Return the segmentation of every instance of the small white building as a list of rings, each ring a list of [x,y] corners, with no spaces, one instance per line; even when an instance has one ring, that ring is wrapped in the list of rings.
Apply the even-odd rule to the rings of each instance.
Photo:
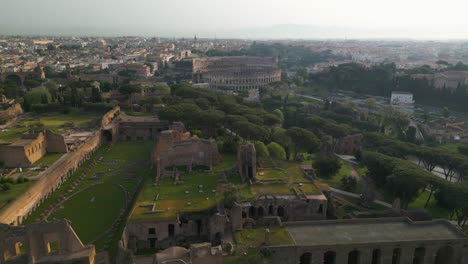
[[[393,91],[391,95],[391,104],[394,105],[407,105],[414,104],[413,95],[412,93],[404,91]]]

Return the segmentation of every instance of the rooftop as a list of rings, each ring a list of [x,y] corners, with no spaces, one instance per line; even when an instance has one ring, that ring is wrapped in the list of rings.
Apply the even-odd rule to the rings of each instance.
[[[440,220],[420,222],[413,222],[406,218],[389,218],[385,219],[365,219],[347,220],[325,221],[316,221],[305,223],[291,224],[286,227],[296,245],[305,246],[318,246],[355,244],[404,242],[417,241],[421,241],[463,239],[468,239],[463,233],[450,223],[444,220]]]

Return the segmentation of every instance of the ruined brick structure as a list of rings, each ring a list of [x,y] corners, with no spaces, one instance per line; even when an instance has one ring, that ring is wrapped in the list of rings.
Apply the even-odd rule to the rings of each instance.
[[[211,210],[210,211],[194,213],[180,213],[176,219],[160,220],[156,220],[134,221],[127,223],[125,232],[122,239],[127,241],[127,248],[133,251],[140,249],[156,248],[163,249],[173,246],[188,246],[192,243],[197,242],[211,241],[212,245],[220,245],[222,239],[224,235],[224,231],[228,223],[225,215],[218,214]]]
[[[129,116],[122,114],[120,116],[118,132],[119,130],[119,137],[123,140],[156,140],[161,132],[167,129],[167,122],[159,120],[159,118],[155,116]]]
[[[414,222],[406,218],[387,218],[383,219],[368,219],[302,222],[293,222],[285,223],[284,226],[294,241],[294,245],[265,246],[271,254],[272,264],[313,264],[317,263],[344,264],[350,263],[361,264],[377,263],[388,264],[461,264],[468,263],[468,237],[454,225],[445,220]]]
[[[299,195],[283,195],[279,196],[275,195],[262,195],[258,197],[253,201],[240,203],[236,209],[231,212],[231,216],[234,230],[259,226],[268,225],[273,222],[296,221],[325,220],[327,215],[328,199],[322,194],[315,194],[313,195],[307,195],[303,196]]]
[[[24,112],[20,104],[19,103],[15,103],[11,104],[7,102],[7,103],[2,104],[0,103],[1,106],[7,107],[3,110],[0,110],[0,124],[3,124],[8,122],[12,120],[20,115]]]
[[[363,135],[361,134],[352,134],[354,135],[349,135],[342,137],[335,141],[334,150],[335,153],[343,155],[354,155],[360,150],[361,150],[363,139]]]
[[[221,161],[221,157],[218,151],[216,141],[212,139],[201,139],[195,136],[191,137],[189,132],[183,132],[176,130],[167,130],[161,132],[161,136],[153,154],[152,161],[157,168],[157,176],[159,180],[164,171],[167,167],[180,166],[186,166],[190,172],[193,166],[202,166],[211,167],[217,164]],[[176,126],[180,126],[177,123]]]
[[[238,153],[238,170],[241,177],[243,181],[255,181],[256,179],[256,150],[254,144],[250,143],[239,146]]]
[[[253,89],[257,90],[273,82],[281,81],[281,71],[278,66],[278,62],[275,58],[240,56],[234,56],[230,57],[217,57],[193,59],[193,83],[208,83],[210,88],[215,90],[236,92],[252,90]]]
[[[0,243],[0,264],[15,263],[51,263],[74,264],[94,264],[96,253],[94,245],[84,245],[66,220],[48,223],[46,222],[36,223],[26,226],[18,226],[0,225],[0,234],[1,238]]]
[[[0,145],[0,161],[7,167],[28,167],[41,158],[47,153],[64,153],[68,152],[64,137],[49,130],[37,133],[31,133],[23,135],[20,140],[18,140],[10,144],[4,144]]]

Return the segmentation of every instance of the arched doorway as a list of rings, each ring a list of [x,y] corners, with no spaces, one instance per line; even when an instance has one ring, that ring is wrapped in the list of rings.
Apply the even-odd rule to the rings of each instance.
[[[442,246],[437,252],[435,259],[435,264],[453,264],[454,262],[454,251],[452,247],[448,246]]]
[[[174,224],[169,224],[168,227],[168,234],[169,238],[173,238],[175,235],[175,228]]]
[[[21,87],[22,85],[22,81],[21,77],[17,76],[19,75],[11,74],[13,75],[9,75],[5,78],[4,82],[6,83],[7,82],[11,82],[15,83],[18,87]]]
[[[381,264],[381,250],[379,249],[374,249],[372,253],[372,262],[370,263],[375,264]]]
[[[396,248],[393,250],[392,259],[392,264],[400,264],[401,254],[401,250],[400,248]]]
[[[311,264],[312,258],[312,254],[310,253],[306,253],[302,254],[300,258],[300,262],[298,263],[303,264]]]
[[[249,209],[249,218],[255,218],[256,214],[256,210],[254,206],[251,206]]]
[[[285,213],[284,208],[281,206],[279,206],[277,210],[277,215],[280,217],[284,217]]]
[[[274,209],[273,205],[270,205],[268,208],[268,214],[270,215],[274,215]]]
[[[112,131],[107,129],[106,130],[102,130],[102,134],[104,139],[108,142],[112,142],[113,140]]]
[[[257,214],[258,218],[263,218],[264,214],[264,209],[263,207],[259,207],[257,210]]]
[[[213,240],[213,241],[212,245],[215,246],[221,245],[223,240],[223,234],[221,232],[217,232],[214,237]]]
[[[413,260],[413,264],[424,264],[425,254],[425,248],[423,247],[419,247],[415,249],[414,254]]]
[[[349,251],[348,258],[348,264],[359,264],[360,258],[360,252],[358,250],[354,250],[350,252]]]
[[[332,251],[328,251],[324,253],[323,260],[323,264],[335,264],[336,262],[336,252]]]

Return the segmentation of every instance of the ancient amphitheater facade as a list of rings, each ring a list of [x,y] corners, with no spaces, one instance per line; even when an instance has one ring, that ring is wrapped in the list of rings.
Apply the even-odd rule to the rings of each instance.
[[[215,57],[194,59],[193,64],[193,83],[207,83],[210,89],[227,92],[237,92],[253,90],[257,90],[273,82],[281,81],[281,72],[276,58],[266,57],[238,56],[230,57]]]

